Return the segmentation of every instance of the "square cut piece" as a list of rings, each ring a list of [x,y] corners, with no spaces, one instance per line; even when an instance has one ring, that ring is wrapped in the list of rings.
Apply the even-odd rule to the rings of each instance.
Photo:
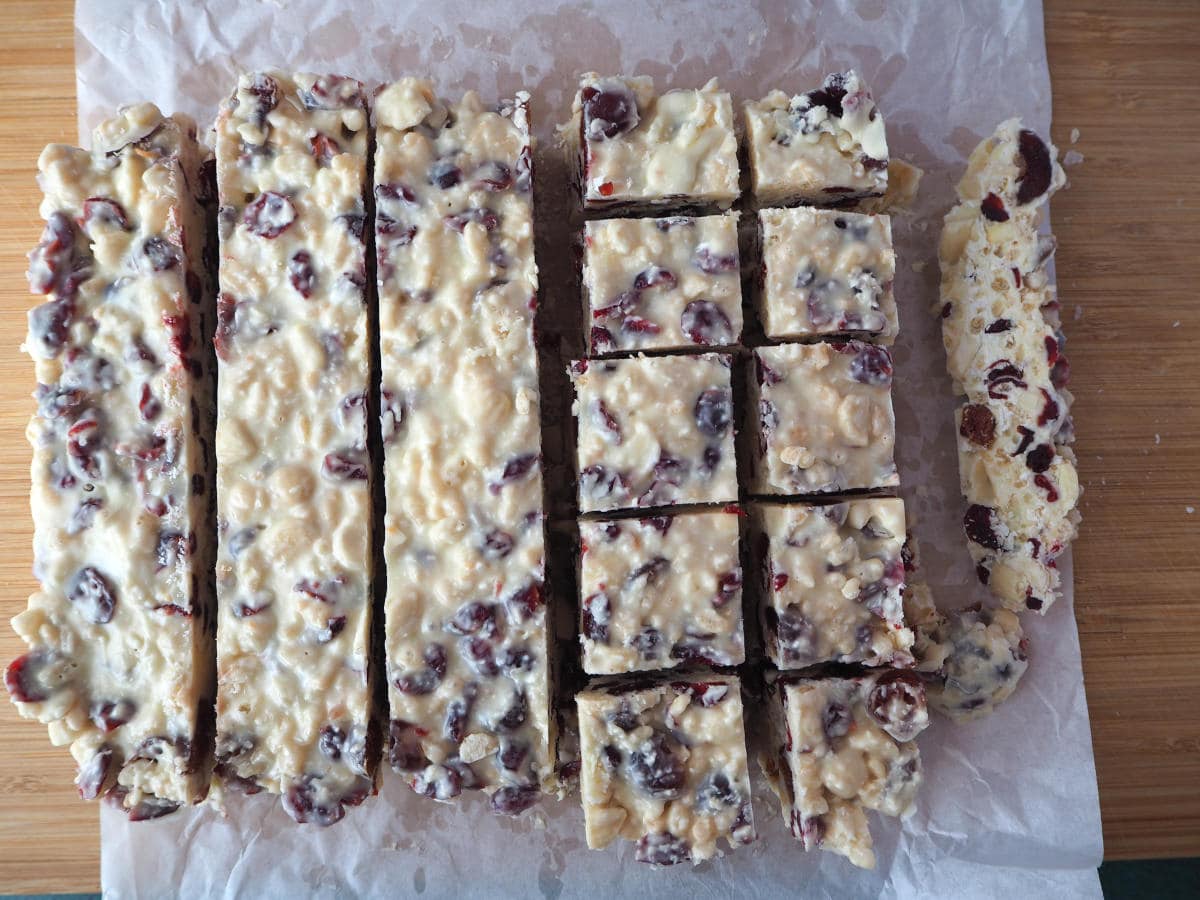
[[[757,295],[757,306],[765,337],[776,340],[799,340],[828,337],[856,337],[891,345],[899,329],[893,287],[895,264],[890,217],[802,207],[787,209],[768,209],[759,211],[763,269]]]
[[[800,678],[786,675],[767,682],[770,746],[759,761],[781,803],[785,823],[807,850],[820,849],[844,855],[857,867],[874,868],[875,858],[866,812],[871,809],[892,817],[910,815],[923,776],[915,738],[928,724],[925,690],[917,674],[890,669],[855,678]]]
[[[601,355],[640,350],[686,350],[737,345],[743,326],[736,213],[716,216],[594,220],[585,225],[583,283],[589,355]]]
[[[745,661],[742,621],[742,572],[739,561],[740,509],[733,507],[725,511],[699,512],[649,518],[579,522],[582,550],[579,574],[583,665],[588,674],[615,674],[698,664],[729,666]]]
[[[913,637],[903,615],[905,516],[903,501],[895,498],[868,498],[825,505],[793,504],[763,504],[752,507],[761,584],[763,632],[769,657],[780,669],[796,669],[823,662],[911,666]]]
[[[717,353],[694,356],[646,357],[573,363],[570,370],[576,394],[573,410],[578,422],[577,449],[580,511],[587,512],[688,503],[733,503],[737,498],[730,358]]]
[[[709,859],[718,853],[717,840],[723,837],[733,849],[755,839],[740,686],[737,677],[712,675],[701,678],[597,683],[576,696],[581,740],[581,789],[587,841],[590,849],[603,849],[618,837],[637,841],[636,860],[658,866]]]
[[[571,121],[563,128],[574,154],[584,211],[650,212],[661,209],[728,209],[739,194],[739,172],[731,97],[712,79],[700,89],[670,91],[656,96],[651,77],[603,77],[590,72],[581,78]]]
[[[888,186],[888,149],[884,121],[866,84],[854,70],[828,75],[819,88],[789,98],[783,91],[775,90],[761,100],[745,103],[746,138],[754,200],[761,205],[827,205],[883,195]]]
[[[756,370],[748,380],[750,416],[757,440],[756,452],[751,454],[751,491],[761,494],[812,494],[892,487],[900,483],[894,459],[895,425],[890,391],[893,371],[891,356],[885,348],[857,341],[764,347],[755,351]]]

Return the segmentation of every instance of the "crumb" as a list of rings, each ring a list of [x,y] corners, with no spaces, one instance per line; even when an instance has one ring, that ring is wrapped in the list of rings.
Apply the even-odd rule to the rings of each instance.
[[[1191,505],[1187,505],[1189,506],[1185,506],[1185,512],[1190,515],[1195,513],[1195,507]]]
[[[911,270],[915,273],[919,273],[923,272],[927,265],[925,261],[915,261],[910,266]]]
[[[1077,303],[1074,308],[1073,319],[1075,321],[1079,321],[1083,316],[1083,307]]]
[[[1085,158],[1083,154],[1073,149],[1069,149],[1064,155],[1062,159],[1062,166],[1067,167],[1077,165],[1083,162]]]
[[[1155,445],[1159,445],[1161,442],[1161,438],[1159,433],[1155,433],[1154,438]]]
[[[1180,326],[1181,322],[1177,320],[1172,323],[1172,328],[1176,328]]]
[[[1080,134],[1080,130],[1077,128],[1072,128],[1070,132],[1070,143],[1075,144],[1079,140]]]

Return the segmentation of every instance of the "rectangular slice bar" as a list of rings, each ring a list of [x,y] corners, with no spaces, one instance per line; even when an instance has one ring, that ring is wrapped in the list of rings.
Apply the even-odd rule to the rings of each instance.
[[[740,683],[734,676],[709,675],[665,681],[646,678],[627,683],[602,679],[577,696],[581,749],[581,790],[588,848],[603,849],[618,837],[637,841],[636,860],[658,866],[709,859],[718,853],[717,840],[724,837],[732,850],[755,839]]]
[[[959,203],[947,213],[940,249],[942,277],[939,307],[949,372],[969,402],[958,411],[960,475],[968,506],[963,523],[979,577],[1009,609],[1046,611],[1061,593],[1056,560],[1077,534],[1079,486],[1072,449],[1071,393],[1065,388],[1070,372],[1058,319],[1058,301],[1044,269],[1056,246],[1053,236],[1038,233],[1042,207],[1066,180],[1053,148],[1015,119],[1005,122],[973,152],[958,190]]]
[[[736,212],[718,216],[594,220],[586,223],[584,233],[583,292],[589,356],[644,350],[689,350],[698,347],[716,348],[737,345],[742,333],[742,308]]]
[[[873,869],[876,857],[865,811],[872,810],[891,816],[908,816],[912,811],[922,776],[919,752],[914,738],[929,725],[923,681],[914,673],[890,670],[852,678],[802,678],[787,675],[768,680],[767,689],[772,744],[759,761],[782,805],[785,824],[807,850],[821,849],[844,855],[856,866]]]
[[[733,503],[737,498],[729,356],[704,354],[695,356],[648,357],[572,363],[570,371],[576,394],[573,410],[578,422],[577,452],[580,511],[586,512],[687,503]]]
[[[377,94],[376,185],[386,509],[384,554],[387,568],[385,635],[391,722],[390,763],[418,793],[446,801],[473,787],[489,793],[494,811],[514,815],[533,805],[543,791],[556,791],[547,605],[543,602],[545,550],[537,362],[533,331],[538,283],[535,259],[528,94],[488,107],[472,92],[451,106],[438,99],[430,82],[406,77]]]
[[[575,98],[572,119],[561,128],[573,161],[585,211],[648,213],[669,208],[675,211],[728,209],[739,194],[739,169],[730,95],[720,90],[715,78],[698,90],[673,90],[656,96],[651,77],[606,77],[589,72],[580,77],[580,89]]]
[[[820,88],[790,98],[777,89],[761,100],[745,103],[746,139],[754,200],[761,205],[834,204],[883,195],[888,185],[888,149],[884,121],[866,84],[854,70],[827,75]]]
[[[740,509],[732,507],[722,511],[657,516],[652,518],[580,522],[581,554],[579,577],[584,670],[590,674],[615,674],[696,664],[732,666],[746,659],[742,623],[742,573],[739,557]]]
[[[755,371],[748,380],[749,416],[757,441],[757,453],[751,455],[751,492],[766,494],[812,494],[897,486],[899,481],[894,459],[895,425],[891,398],[892,362],[887,349],[857,341],[764,347],[755,350]]]
[[[806,504],[755,504],[751,509],[762,601],[761,616],[768,657],[781,669],[796,669],[823,662],[911,666],[913,635],[905,623],[902,600],[905,576],[902,554],[905,538],[904,501],[893,498],[869,498],[817,506]]]
[[[898,331],[897,309],[892,287],[895,270],[895,256],[892,244],[890,217],[800,207],[788,209],[766,209],[758,212],[763,265],[756,303],[765,336],[775,340],[802,340],[823,337],[863,338],[887,345],[893,342]]]
[[[363,85],[345,77],[266,73],[242,74],[215,127],[221,252],[216,348],[219,360],[218,455],[218,770],[229,786],[282,794],[285,808],[296,821],[330,825],[372,791],[379,735],[371,710],[373,674],[369,665],[372,599],[370,463],[367,447],[370,340],[363,233],[368,120]]]
[[[204,337],[212,326],[215,289],[205,263],[213,203],[211,159],[186,116],[164,117],[152,103],[127,107],[95,130],[91,152],[63,145],[48,145],[38,161],[45,231],[30,258],[31,289],[49,298],[31,311],[25,349],[35,359],[38,409],[25,432],[33,448],[31,507],[34,521],[34,573],[41,587],[11,624],[31,650],[8,666],[4,682],[21,715],[47,723],[53,744],[68,744],[79,767],[77,786],[85,800],[105,795],[135,820],[160,816],[205,797],[211,775],[214,623],[211,439],[212,368]]]

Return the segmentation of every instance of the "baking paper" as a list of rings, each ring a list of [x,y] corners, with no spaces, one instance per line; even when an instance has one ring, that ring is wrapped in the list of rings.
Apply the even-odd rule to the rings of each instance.
[[[970,148],[1012,114],[1045,134],[1050,120],[1050,92],[1040,3],[950,0],[897,4],[876,0],[795,3],[633,0],[543,4],[530,0],[342,0],[211,0],[200,2],[79,0],[76,19],[79,117],[82,136],[119,104],[147,99],[208,124],[239,70],[262,67],[344,72],[375,83],[405,74],[429,74],[450,97],[470,87],[493,99],[524,87],[533,93],[538,136],[539,246],[547,318],[576,301],[569,271],[568,199],[552,126],[567,117],[578,72],[652,74],[660,88],[697,86],[715,74],[739,103],[779,87],[797,93],[817,86],[825,73],[853,66],[866,76],[886,116],[892,151],[927,170],[916,212],[895,222],[901,333],[895,352],[898,455],[904,495],[922,545],[925,573],[943,607],[983,600],[961,533],[951,391],[936,321],[926,313],[937,292],[936,246],[939,227]],[[919,738],[927,777],[916,814],[902,824],[871,815],[879,868],[861,872],[836,855],[804,852],[785,830],[774,797],[755,795],[760,841],[719,861],[658,871],[633,863],[632,846],[587,851],[577,798],[545,804],[544,815],[514,821],[491,816],[478,796],[448,807],[417,798],[389,771],[380,794],[330,830],[293,824],[272,797],[232,798],[226,818],[211,809],[186,811],[156,822],[132,824],[112,808],[102,812],[102,886],[110,897],[205,896],[245,897],[425,895],[431,897],[596,896],[726,897],[1099,896],[1100,814],[1067,558],[1062,561],[1066,595],[1044,619],[1026,617],[1033,661],[1016,695],[991,717],[963,727],[940,720]],[[579,335],[547,331],[549,357],[580,352]],[[546,480],[557,498],[563,493],[562,470],[550,469]]]

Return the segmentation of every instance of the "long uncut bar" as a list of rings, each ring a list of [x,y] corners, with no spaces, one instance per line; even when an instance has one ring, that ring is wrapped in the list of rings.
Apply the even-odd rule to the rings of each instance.
[[[219,359],[218,466],[218,771],[230,787],[283,794],[285,809],[298,821],[330,825],[373,790],[373,762],[379,737],[371,719],[372,674],[369,668],[371,510],[367,429],[370,354],[363,233],[368,121],[362,84],[346,77],[269,73],[243,75],[216,122],[216,145],[221,251],[216,348]]]
[[[160,816],[205,797],[210,777],[213,691],[212,539],[210,533],[211,375],[202,337],[211,326],[214,294],[204,263],[212,200],[210,164],[190,119],[164,116],[152,104],[127,108],[95,130],[92,152],[62,145],[49,145],[38,160],[46,228],[30,263],[31,288],[49,298],[30,312],[26,349],[36,360],[38,408],[26,431],[34,450],[31,505],[34,519],[34,572],[41,586],[12,626],[32,649],[8,666],[5,683],[21,714],[47,723],[55,745],[69,744],[79,766],[78,789],[86,800],[106,795],[136,820]]]
[[[380,306],[387,585],[385,639],[390,701],[390,763],[418,793],[446,801],[473,787],[488,792],[494,811],[516,815],[554,787],[546,606],[543,597],[544,550],[538,380],[533,331],[538,276],[534,257],[528,95],[487,108],[473,92],[451,107],[438,100],[429,81],[405,79],[386,87],[377,97],[376,222]]]
[[[960,478],[968,504],[963,525],[979,577],[1009,609],[1045,612],[1061,592],[1056,560],[1077,533],[1079,485],[1072,449],[1071,395],[1066,386],[1069,374],[1054,287],[1048,283],[1045,265],[1056,247],[1053,236],[1038,234],[1043,206],[1066,180],[1053,148],[1015,119],[1006,122],[974,150],[957,189],[959,203],[946,214],[940,250],[942,272],[940,314],[949,373],[968,401],[958,412]]]

